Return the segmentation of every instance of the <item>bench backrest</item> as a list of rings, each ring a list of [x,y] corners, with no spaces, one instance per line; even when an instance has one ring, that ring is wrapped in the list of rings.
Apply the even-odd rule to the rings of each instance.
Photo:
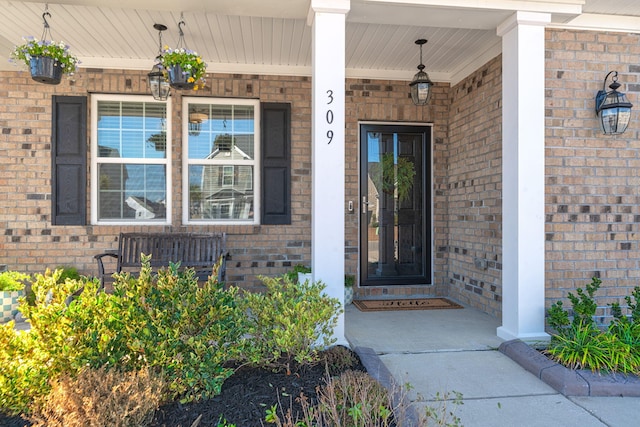
[[[121,233],[119,242],[118,259],[118,270],[128,267],[139,267],[141,263],[141,254],[151,255],[151,267],[167,266],[170,262],[176,263],[180,261],[181,267],[212,267],[226,250],[226,235],[222,233],[199,234],[195,233]]]

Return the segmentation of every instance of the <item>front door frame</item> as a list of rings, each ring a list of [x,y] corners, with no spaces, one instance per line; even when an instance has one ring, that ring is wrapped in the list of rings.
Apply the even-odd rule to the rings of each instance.
[[[434,226],[433,222],[434,208],[433,185],[434,176],[433,151],[433,123],[403,122],[369,121],[359,121],[358,126],[358,199],[356,204],[358,208],[358,284],[369,288],[377,286],[388,286],[397,287],[403,285],[391,284],[369,284],[363,285],[363,279],[366,275],[363,269],[362,257],[367,255],[368,249],[362,246],[363,238],[362,193],[362,179],[366,179],[363,174],[362,154],[362,131],[365,126],[377,126],[386,127],[391,132],[401,132],[403,128],[426,128],[427,140],[424,152],[425,156],[424,165],[428,169],[423,176],[423,187],[426,192],[423,205],[424,219],[425,250],[428,254],[425,266],[428,270],[425,275],[425,280],[407,280],[406,286],[413,286],[419,285],[430,286],[434,284]]]

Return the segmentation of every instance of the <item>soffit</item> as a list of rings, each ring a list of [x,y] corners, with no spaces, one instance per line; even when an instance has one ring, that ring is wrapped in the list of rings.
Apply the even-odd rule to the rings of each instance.
[[[311,75],[311,29],[306,22],[310,0],[153,0],[59,0],[48,2],[52,35],[55,40],[64,40],[80,58],[84,67],[150,70],[158,50],[158,34],[153,28],[153,23],[162,23],[170,27],[163,35],[163,43],[174,47],[177,43],[178,25],[183,13],[186,24],[184,31],[188,47],[198,51],[208,64],[208,72],[301,75]],[[601,16],[610,0],[586,0],[584,7],[581,0],[546,1],[478,0],[352,0],[346,28],[346,55],[347,77],[412,79],[419,61],[419,51],[414,41],[420,37],[430,40],[423,48],[424,62],[432,80],[455,82],[501,52],[501,42],[494,29],[511,15],[515,4],[531,10],[550,10],[554,24],[569,25],[581,16],[574,11],[581,9],[594,16]],[[41,2],[0,0],[0,48],[7,59],[12,47],[28,35],[39,37],[42,32],[42,15],[45,5]],[[624,10],[627,18],[640,18],[640,3],[636,0],[621,0],[617,4],[618,10]],[[0,61],[0,69],[14,69],[7,61]]]

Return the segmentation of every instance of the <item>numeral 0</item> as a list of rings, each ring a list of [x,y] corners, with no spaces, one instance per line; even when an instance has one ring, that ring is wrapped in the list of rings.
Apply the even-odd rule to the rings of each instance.
[[[332,124],[334,118],[333,111],[331,110],[327,110],[326,116],[326,120],[328,124]]]

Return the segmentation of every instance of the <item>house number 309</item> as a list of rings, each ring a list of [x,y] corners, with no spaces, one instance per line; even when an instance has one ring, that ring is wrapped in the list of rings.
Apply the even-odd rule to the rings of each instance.
[[[328,125],[332,125],[334,119],[334,115],[333,110],[329,108],[326,113],[326,121]],[[332,141],[334,136],[334,132],[332,129],[328,129],[326,135],[328,140],[327,144],[331,144]],[[333,92],[332,90],[327,90],[327,96],[328,100],[327,105],[331,105],[334,101]]]

